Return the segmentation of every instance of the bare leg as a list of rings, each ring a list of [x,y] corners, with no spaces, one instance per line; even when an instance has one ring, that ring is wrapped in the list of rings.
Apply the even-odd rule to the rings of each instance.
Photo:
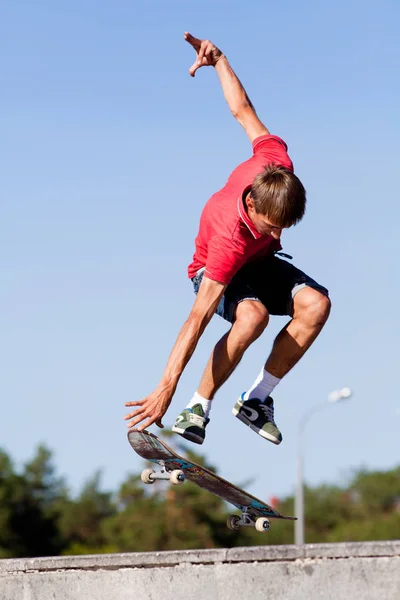
[[[265,369],[272,375],[276,377],[281,378],[287,374],[300,359],[309,348],[320,332],[329,316],[330,310],[330,300],[319,292],[309,287],[305,287],[294,296],[294,307],[293,318],[281,331],[275,339],[271,353],[265,364]]]
[[[202,377],[198,390],[199,394],[204,398],[208,399],[212,399],[217,391],[229,377],[239,363],[246,349],[261,335],[268,323],[269,317],[267,310],[262,303],[250,300],[242,301],[237,307],[236,312],[236,318],[229,332],[224,335],[216,345],[211,355]]]
[[[330,313],[330,300],[322,294],[311,288],[307,287],[298,292],[294,299],[294,308],[293,319],[284,327],[275,340],[271,353],[265,364],[265,369],[272,375],[280,379],[290,371],[311,345],[322,329]],[[222,337],[216,345],[212,353],[202,377],[198,391],[203,398],[212,399],[217,391],[229,377],[239,363],[245,351],[261,334],[268,323],[269,316],[265,308],[261,303],[253,301],[245,301],[237,306],[236,319],[230,331]]]

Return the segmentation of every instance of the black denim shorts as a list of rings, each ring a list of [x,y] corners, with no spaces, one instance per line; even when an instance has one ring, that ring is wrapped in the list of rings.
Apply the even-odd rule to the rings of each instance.
[[[292,316],[293,310],[293,299],[297,292],[307,286],[316,290],[326,296],[330,296],[328,290],[306,274],[287,261],[273,255],[247,263],[238,272],[227,287],[216,310],[216,314],[233,324],[237,304],[245,300],[252,300],[261,302],[271,315],[281,315]],[[205,271],[203,267],[192,279],[195,293],[197,294]]]

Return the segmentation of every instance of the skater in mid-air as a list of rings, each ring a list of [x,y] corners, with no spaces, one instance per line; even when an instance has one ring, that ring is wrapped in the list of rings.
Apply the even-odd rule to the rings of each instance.
[[[188,440],[200,444],[204,441],[215,394],[236,368],[246,350],[264,331],[271,315],[286,315],[292,318],[275,339],[271,352],[256,379],[238,398],[233,408],[234,415],[264,438],[276,444],[282,442],[282,435],[275,421],[273,400],[270,395],[283,377],[292,369],[318,336],[330,314],[330,302],[327,289],[279,255],[282,232],[302,220],[306,206],[306,191],[294,172],[285,141],[269,132],[258,116],[246,92],[224,54],[211,41],[198,39],[185,32],[185,39],[196,51],[196,60],[188,72],[193,76],[200,67],[210,66],[215,68],[227,103],[233,115],[245,131],[252,145],[253,155],[232,172],[225,186],[208,200],[201,215],[194,256],[187,270],[196,294],[192,309],[177,338],[157,388],[141,401],[126,402],[124,406],[136,408],[124,417],[128,421],[128,427],[142,430],[154,423],[163,428],[162,419],[170,404],[181,376],[213,314],[218,314],[231,324],[229,331],[219,340],[213,350],[198,387],[192,398],[176,419],[172,430]]]

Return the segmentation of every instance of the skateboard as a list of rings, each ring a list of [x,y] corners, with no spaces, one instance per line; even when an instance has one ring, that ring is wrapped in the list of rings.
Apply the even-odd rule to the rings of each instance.
[[[257,531],[264,532],[269,531],[271,518],[279,519],[296,520],[296,517],[282,515],[270,506],[202,466],[180,456],[168,447],[166,443],[150,432],[131,430],[128,434],[128,441],[135,452],[144,459],[159,465],[161,469],[156,471],[151,468],[145,469],[141,475],[142,482],[146,484],[153,484],[156,480],[163,479],[168,480],[174,485],[182,484],[186,479],[216,495],[240,510],[240,515],[230,515],[227,520],[227,527],[232,530],[237,530],[242,526],[254,526]]]

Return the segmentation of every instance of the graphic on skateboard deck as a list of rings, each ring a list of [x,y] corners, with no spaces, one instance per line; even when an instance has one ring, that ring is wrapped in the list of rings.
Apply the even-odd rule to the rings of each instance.
[[[128,434],[128,441],[136,453],[144,459],[156,463],[162,468],[157,472],[150,468],[143,471],[141,477],[143,483],[152,484],[158,479],[165,479],[176,485],[183,483],[186,479],[207,490],[233,505],[241,511],[241,515],[231,515],[227,521],[227,526],[233,530],[237,530],[241,526],[254,526],[258,532],[266,532],[270,527],[269,518],[295,520],[296,517],[282,515],[270,506],[224,479],[206,468],[179,456],[154,434],[144,431],[130,430]]]

